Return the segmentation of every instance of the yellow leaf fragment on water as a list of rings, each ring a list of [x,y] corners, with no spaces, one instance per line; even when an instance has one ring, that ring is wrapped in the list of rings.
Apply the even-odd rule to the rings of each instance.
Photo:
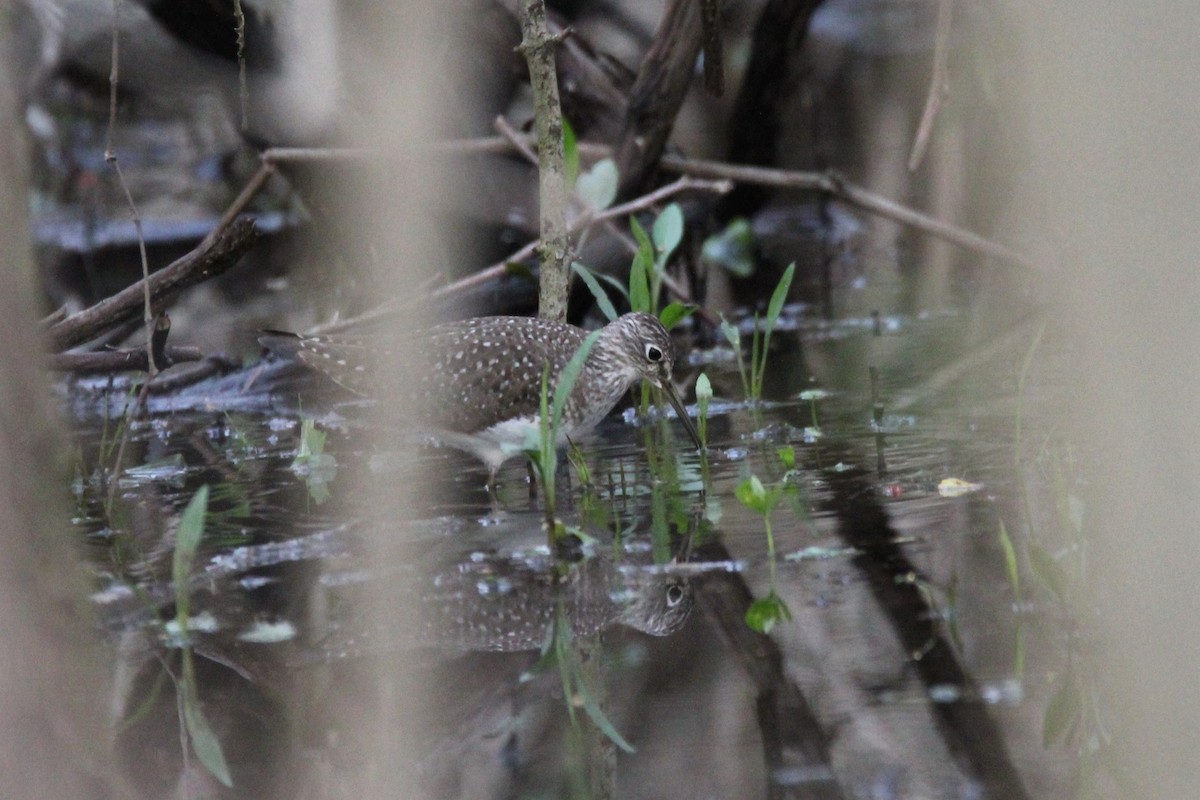
[[[973,492],[977,491],[983,488],[983,484],[969,482],[956,478],[946,478],[941,481],[938,486],[938,492],[941,497],[958,497]]]

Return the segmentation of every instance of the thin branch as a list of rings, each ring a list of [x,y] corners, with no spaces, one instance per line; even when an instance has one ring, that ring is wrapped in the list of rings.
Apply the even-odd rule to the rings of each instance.
[[[528,142],[527,137],[523,137],[519,132],[515,130],[503,115],[498,115],[493,122],[494,129],[524,158],[532,165],[537,166],[538,162],[538,157]]]
[[[568,235],[572,236],[593,224],[643,210],[681,192],[698,190],[721,193],[729,191],[733,186],[728,180],[707,181],[684,176],[674,182],[626,203],[576,218],[568,227]],[[503,260],[474,274],[434,290],[431,295],[435,298],[462,292],[495,280],[508,273],[510,263],[522,261],[532,255],[540,243],[536,240],[529,243]]]
[[[815,173],[743,166],[709,161],[687,159],[669,155],[663,157],[661,165],[667,171],[717,178],[725,178],[738,182],[783,188],[819,191],[882,217],[904,224],[972,251],[1032,270],[1037,270],[1038,266],[1025,256],[975,233],[917,211],[845,180],[834,172]]]
[[[669,172],[771,187],[813,191],[827,194],[869,212],[906,225],[969,250],[1031,270],[1038,270],[1038,265],[1024,255],[972,232],[914,210],[894,201],[846,181],[834,172],[808,172],[739,165],[722,162],[690,159],[673,155],[663,155],[659,166]],[[512,145],[503,137],[487,137],[478,139],[450,141],[438,145],[438,151],[453,154],[504,154],[512,152]],[[611,149],[602,145],[581,142],[579,148],[581,155],[598,158],[611,154]]]
[[[109,118],[105,156],[105,161],[112,166],[131,213],[136,232],[143,276],[143,285],[148,287],[149,267],[141,217],[131,192],[123,176],[115,150],[115,133],[119,76],[119,11],[118,0],[114,0],[112,11],[110,88]],[[158,371],[155,363],[153,341],[153,317],[150,294],[147,288],[143,298],[143,321],[146,327],[147,337],[145,347],[149,373],[152,375]]]
[[[54,371],[78,374],[101,374],[131,371],[148,372],[147,354],[143,348],[95,352],[75,353],[75,352],[50,355],[48,366]],[[205,357],[199,348],[186,346],[166,346],[162,352],[163,358],[155,360],[157,364],[164,369],[175,364],[200,361]]]
[[[939,0],[938,12],[936,22],[936,35],[932,75],[926,102],[907,166],[910,172],[915,172],[924,159],[932,133],[933,127],[943,102],[949,94],[949,71],[948,67],[953,14],[954,0]]]
[[[235,21],[237,58],[239,70],[239,97],[241,120],[241,130],[244,132],[248,130],[248,112],[249,94],[247,80],[246,62],[244,53],[245,43],[245,18],[242,6],[241,0],[234,0],[233,6]]]
[[[59,352],[90,340],[110,328],[123,323],[135,315],[143,302],[143,297],[148,294],[152,304],[164,305],[184,289],[227,271],[252,247],[260,235],[252,219],[238,220],[211,241],[207,238],[193,250],[166,267],[110,297],[51,326],[48,333],[52,349]]]

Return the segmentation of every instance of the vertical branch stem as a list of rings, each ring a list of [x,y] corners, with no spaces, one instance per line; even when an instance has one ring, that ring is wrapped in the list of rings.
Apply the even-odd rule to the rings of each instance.
[[[569,252],[569,242],[566,221],[567,194],[565,175],[562,117],[554,58],[553,46],[556,40],[550,34],[547,26],[544,0],[523,0],[521,10],[522,43],[519,48],[527,60],[534,99],[535,122],[539,159],[539,187],[541,244],[539,248],[540,274],[539,317],[561,321],[566,317]]]
[[[153,344],[154,322],[149,284],[149,273],[148,258],[140,215],[135,202],[121,171],[115,149],[115,133],[119,76],[119,7],[118,0],[113,0],[112,11],[111,45],[110,97],[108,129],[105,156],[106,162],[112,165],[129,207],[136,230],[143,275],[144,297],[144,321],[147,333],[146,346],[148,373],[151,378],[158,372]]]

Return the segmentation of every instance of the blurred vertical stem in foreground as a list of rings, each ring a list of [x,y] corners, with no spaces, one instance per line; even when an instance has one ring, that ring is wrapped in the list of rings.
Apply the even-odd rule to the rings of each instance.
[[[11,199],[0,205],[0,345],[5,353],[0,375],[0,536],[5,544],[0,553],[0,693],[0,797],[16,799],[101,796],[110,771],[104,724],[106,668],[93,621],[88,618],[87,583],[72,537],[64,505],[68,451],[57,421],[59,407],[50,394],[41,356],[44,347],[35,311],[35,286],[27,219],[28,197],[27,150],[22,141],[18,92],[25,82],[13,67],[10,4],[0,4],[0,129],[9,139],[0,150],[0,181]]]
[[[549,34],[544,0],[523,0],[521,7],[522,42],[519,48],[527,60],[534,100],[535,122],[539,160],[540,262],[539,317],[565,322],[568,281],[569,241],[566,220],[567,193],[564,157],[563,124],[555,66],[554,49],[556,39]]]

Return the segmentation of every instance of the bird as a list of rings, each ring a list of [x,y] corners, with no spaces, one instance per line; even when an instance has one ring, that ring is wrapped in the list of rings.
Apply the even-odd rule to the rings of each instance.
[[[433,426],[433,439],[476,456],[488,469],[488,490],[494,490],[496,476],[503,463],[522,452],[532,431],[539,430],[543,373],[548,376],[548,392],[552,398],[561,372],[589,334],[583,328],[564,322],[517,316],[475,317],[433,327],[418,335],[411,391],[421,420]],[[643,381],[662,390],[697,450],[703,445],[671,382],[677,354],[670,334],[654,315],[635,311],[621,316],[601,328],[564,407],[557,433],[557,447],[593,429],[631,388]],[[362,338],[307,336],[266,330],[260,340],[269,350],[295,358],[357,394],[371,395],[371,375],[362,354],[371,344]]]

